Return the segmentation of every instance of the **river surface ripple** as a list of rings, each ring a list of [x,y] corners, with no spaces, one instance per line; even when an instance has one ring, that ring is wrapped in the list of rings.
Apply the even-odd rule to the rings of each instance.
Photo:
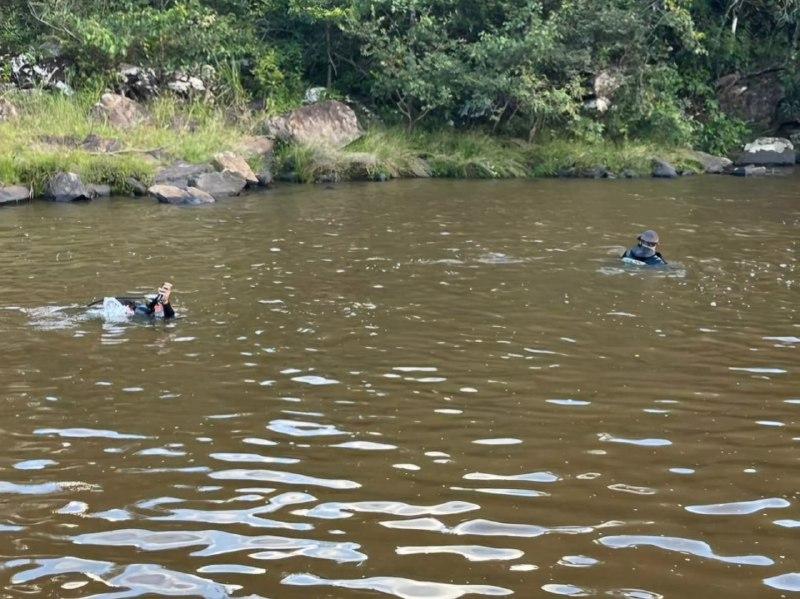
[[[0,211],[0,326],[0,595],[4,597],[319,597],[606,596],[631,598],[796,595],[800,589],[800,477],[800,385],[797,240],[800,229],[800,177],[791,175],[758,180],[705,177],[675,181],[400,182],[329,187],[287,187],[198,209],[183,209],[121,198],[75,206],[38,203]],[[150,291],[164,280],[175,281],[178,319],[166,324],[106,323],[81,307],[93,297]],[[652,271],[623,266],[616,257],[646,227],[659,230],[670,269]]]

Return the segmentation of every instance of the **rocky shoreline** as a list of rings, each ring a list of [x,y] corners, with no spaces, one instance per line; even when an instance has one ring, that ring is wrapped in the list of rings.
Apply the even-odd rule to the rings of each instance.
[[[148,196],[162,203],[181,205],[201,205],[237,196],[249,189],[272,186],[276,144],[328,149],[339,152],[365,134],[353,109],[342,102],[321,100],[264,122],[264,135],[248,135],[238,141],[235,148],[217,152],[209,163],[195,163],[171,159],[159,149],[139,150],[128,148],[119,139],[105,138],[92,133],[84,139],[66,138],[50,138],[44,141],[54,146],[79,150],[91,156],[113,157],[135,152],[153,164],[154,176],[150,182],[128,176],[124,184],[125,193],[137,196]],[[688,166],[677,166],[658,156],[652,156],[649,173],[626,169],[616,172],[601,164],[590,168],[570,167],[558,170],[557,177],[602,179],[633,178],[644,176],[670,179],[691,174],[725,174],[748,177],[770,174],[772,167],[789,167],[797,163],[798,155],[789,139],[765,137],[746,145],[741,153],[733,159],[690,150],[684,152]],[[35,190],[32,184],[0,186],[0,206],[26,202],[36,197],[59,202],[85,201],[121,192],[104,181],[84,181],[76,172],[59,171],[50,173],[41,190]],[[91,108],[90,118],[114,130],[126,132],[152,119],[145,105],[123,95],[107,93]],[[384,180],[388,177],[370,172],[370,157],[365,155],[363,168],[354,168],[347,179]],[[20,109],[13,103],[0,97],[0,121],[12,122],[19,117]],[[299,176],[289,168],[282,168],[275,177],[283,181],[299,181]],[[343,180],[335,173],[327,173],[323,167],[313,182],[328,182]],[[425,176],[431,169],[422,168],[417,176]],[[424,163],[425,155],[418,158]]]

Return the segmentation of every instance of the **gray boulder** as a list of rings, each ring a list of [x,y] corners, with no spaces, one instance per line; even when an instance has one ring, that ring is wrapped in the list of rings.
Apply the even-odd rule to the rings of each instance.
[[[363,133],[360,127],[355,113],[349,106],[337,101],[324,101],[302,107],[287,114],[269,120],[266,124],[267,135],[286,142],[310,145],[327,145],[337,147],[343,147],[361,137]]]
[[[754,142],[745,145],[743,153],[736,159],[736,165],[761,165],[784,166],[794,165],[796,161],[796,155],[792,142],[785,138],[769,137],[757,138]]]
[[[106,93],[102,95],[101,100],[92,108],[92,115],[96,118],[104,120],[113,126],[123,129],[127,129],[132,128],[148,120],[147,115],[142,106],[133,100],[117,94]]]
[[[131,177],[126,179],[126,184],[130,189],[134,196],[146,196],[148,193],[148,189],[142,182],[135,178]]]
[[[693,151],[691,155],[694,160],[700,164],[706,174],[720,174],[725,172],[734,164],[731,160],[725,157],[716,156],[700,151]]]
[[[235,196],[239,195],[245,187],[247,183],[242,177],[235,173],[228,171],[220,172],[204,173],[191,178],[189,182],[191,186],[207,192],[216,199]]]
[[[222,152],[214,155],[214,164],[220,171],[234,174],[240,177],[250,184],[258,184],[258,179],[245,159],[238,155],[232,152]]]
[[[194,164],[180,161],[158,171],[155,175],[154,180],[156,184],[172,185],[178,187],[187,187],[190,179],[212,171],[211,165],[203,164]]]
[[[198,205],[212,203],[216,202],[214,197],[202,190],[192,187],[181,188],[169,185],[152,185],[147,192],[161,203],[177,205]]]
[[[82,182],[79,176],[74,173],[59,172],[52,177],[46,185],[45,194],[45,198],[58,202],[84,201],[92,199],[92,193]]]
[[[111,187],[106,184],[89,184],[85,186],[93,198],[100,197],[109,197],[111,194]]]
[[[763,166],[757,166],[750,165],[746,166],[741,166],[734,168],[731,174],[735,176],[743,177],[758,176],[762,176],[767,174],[767,169]]]
[[[0,206],[14,204],[16,204],[30,200],[31,196],[31,192],[28,188],[21,186],[11,186],[7,187],[0,187]]]
[[[652,162],[652,176],[656,178],[675,178],[679,176],[675,168],[667,162],[656,157]]]

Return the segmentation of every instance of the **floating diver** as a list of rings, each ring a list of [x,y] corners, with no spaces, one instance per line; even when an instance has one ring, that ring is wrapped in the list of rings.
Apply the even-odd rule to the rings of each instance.
[[[637,237],[637,245],[627,250],[621,257],[625,262],[654,266],[661,266],[668,264],[657,250],[659,242],[659,235],[653,230],[646,230]]]
[[[110,320],[122,320],[133,317],[160,318],[169,319],[174,317],[175,313],[170,303],[170,298],[173,287],[172,283],[166,282],[158,290],[157,294],[149,301],[137,298],[121,296],[109,297],[93,302],[90,306],[101,304],[103,312]]]

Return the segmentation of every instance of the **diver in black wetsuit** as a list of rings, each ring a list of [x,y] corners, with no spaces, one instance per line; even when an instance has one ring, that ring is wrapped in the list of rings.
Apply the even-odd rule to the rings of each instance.
[[[647,230],[637,237],[638,244],[625,252],[620,258],[634,260],[650,266],[662,266],[668,264],[656,249],[659,243],[659,235],[653,230]]]
[[[157,294],[153,299],[146,303],[138,303],[130,298],[120,297],[114,298],[128,308],[133,316],[160,317],[167,319],[175,317],[175,313],[170,303],[170,297],[173,286],[170,282],[165,282],[159,290]]]

